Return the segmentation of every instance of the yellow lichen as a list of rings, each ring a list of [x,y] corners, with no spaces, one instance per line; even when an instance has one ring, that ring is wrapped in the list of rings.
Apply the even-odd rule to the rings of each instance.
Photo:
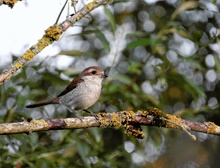
[[[180,129],[178,128],[183,128],[186,127],[182,124],[181,119],[179,116],[169,115],[171,114],[166,114],[166,118],[165,116],[167,122],[166,123],[165,127],[169,128]]]
[[[126,111],[126,116],[130,118],[130,119],[134,118],[136,114],[132,111]]]
[[[53,27],[48,28],[45,32],[45,36],[51,38],[53,42],[54,40],[57,41],[58,40],[62,33],[61,27],[55,24]]]
[[[30,122],[30,124],[37,125],[35,124],[42,126],[43,124],[43,127],[47,127],[48,125],[48,124],[45,120],[41,119],[42,120],[36,120],[32,119]]]
[[[49,40],[51,39],[46,36],[45,36],[39,40],[38,39],[38,43],[36,47],[35,46],[35,51],[33,52],[39,53],[41,51],[50,44],[53,42]]]
[[[87,4],[88,9],[91,10],[94,8],[93,5],[94,2],[91,2]]]
[[[121,125],[121,123],[122,119],[120,115],[116,113],[113,113],[111,116],[111,122],[112,126],[116,127],[120,127]]]
[[[148,116],[146,115],[152,115],[154,118],[152,124],[153,125],[160,127],[165,125],[166,121],[164,119],[166,118],[166,114],[162,111],[159,109],[155,107],[151,107],[149,108],[145,111],[143,110],[139,110],[138,112],[141,116],[146,117]]]
[[[187,129],[186,125],[183,123],[182,122],[181,118],[179,116],[175,116],[167,114],[166,113],[166,118],[163,119],[167,122],[166,123],[165,127],[170,128],[177,129],[181,129],[187,133],[193,140],[197,140],[196,139],[195,135],[191,134]]]
[[[17,61],[14,65],[16,69],[18,69],[22,67],[22,64],[18,62]]]
[[[101,124],[99,125],[102,127],[110,126],[111,127],[123,127],[126,125],[122,125],[128,123],[128,121],[135,117],[135,113],[131,111],[127,112],[129,111],[124,111],[119,113],[114,113],[108,114],[102,113],[98,114],[100,119]]]
[[[155,107],[151,107],[147,109],[148,114],[150,114],[154,116],[157,116],[157,118],[161,117],[165,117],[166,115],[164,112],[159,109]]]
[[[166,117],[166,114],[162,111],[159,109],[155,107],[151,107],[149,108],[145,111],[146,110],[139,110],[138,112],[141,116],[145,116],[150,115],[154,116],[155,118]]]
[[[30,49],[26,51],[22,56],[23,58],[29,60],[33,59],[33,58],[35,55],[35,53]]]
[[[108,126],[109,120],[111,119],[108,118],[108,114],[106,113],[99,113],[98,116],[100,124],[100,127],[104,127]]]
[[[215,133],[217,128],[219,127],[214,123],[212,122],[206,122],[204,123],[208,126],[207,133]]]
[[[30,48],[22,57],[25,59],[29,60],[33,59],[33,57],[41,51],[50,44],[54,41],[59,39],[59,38],[62,33],[62,32],[59,26],[58,25],[54,25],[54,26],[49,28],[45,31],[45,35],[39,40],[38,39],[38,43]]]
[[[8,5],[12,8],[14,5],[18,0],[5,0],[4,3]]]
[[[144,138],[144,134],[141,129],[140,125],[132,125],[128,122],[135,118],[136,114],[132,111],[123,111],[119,113],[113,113],[109,114],[103,113],[98,114],[100,125],[100,127],[112,127],[125,128],[125,133],[129,135],[131,135],[137,138],[141,138],[140,139]]]
[[[141,127],[140,126],[136,126],[136,127],[132,125],[127,125],[125,128],[125,134],[134,136],[135,137],[139,139],[143,139],[145,136],[143,132],[142,131]]]

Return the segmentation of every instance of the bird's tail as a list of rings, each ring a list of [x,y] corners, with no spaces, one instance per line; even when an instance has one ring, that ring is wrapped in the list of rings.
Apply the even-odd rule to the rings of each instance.
[[[57,98],[48,99],[50,100],[45,100],[35,104],[27,105],[26,108],[33,108],[46,105],[51,104],[58,104],[59,102],[59,98],[55,97]]]

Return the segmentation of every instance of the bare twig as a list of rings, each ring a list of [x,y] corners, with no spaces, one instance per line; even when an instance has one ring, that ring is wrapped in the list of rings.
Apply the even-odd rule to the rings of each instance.
[[[59,14],[55,23],[56,24],[58,24],[60,18],[62,13],[65,8],[68,1],[69,0],[66,0],[66,1],[63,6]]]

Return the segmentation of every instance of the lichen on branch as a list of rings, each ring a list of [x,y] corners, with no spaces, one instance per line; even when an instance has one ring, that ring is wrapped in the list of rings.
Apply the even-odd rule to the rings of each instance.
[[[141,127],[146,126],[154,126],[175,129],[181,130],[186,132],[195,140],[195,136],[188,132],[189,130],[193,131],[202,132],[209,134],[220,135],[220,127],[212,122],[206,122],[202,123],[189,121],[182,119],[178,116],[167,114],[163,112],[157,108],[153,107],[146,110],[140,110],[136,112],[130,111],[124,111],[112,113],[97,113],[96,117],[92,116],[85,117],[81,120],[77,118],[56,119],[40,120],[35,120],[27,121],[16,123],[6,123],[0,124],[0,135],[7,134],[29,133],[34,132],[51,130],[66,129],[75,129],[97,127],[101,127],[105,128],[108,127],[117,128],[121,128],[125,129],[125,134],[133,136],[140,139],[144,138],[144,134]]]

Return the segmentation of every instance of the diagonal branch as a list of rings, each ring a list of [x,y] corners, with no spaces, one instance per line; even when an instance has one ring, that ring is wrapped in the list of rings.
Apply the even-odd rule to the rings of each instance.
[[[65,31],[71,26],[81,19],[90,12],[101,5],[107,4],[110,1],[106,0],[94,0],[86,5],[80,10],[75,14],[60,24],[59,25],[55,24],[51,27],[46,30],[45,29],[45,33],[42,38],[38,40],[38,43],[30,47],[25,53],[6,69],[0,75],[0,84],[7,80],[19,69],[23,67],[26,63],[34,58],[34,56],[41,52],[44,48],[51,44],[55,41],[59,40],[60,37],[64,31]]]
[[[141,126],[153,126],[169,128],[181,130],[185,131],[190,130],[199,132],[203,132],[209,134],[220,135],[220,127],[211,122],[206,122],[202,123],[189,121],[182,119],[177,116],[163,113],[163,112],[156,108],[150,108],[145,111],[139,111],[135,113],[132,111],[123,111],[115,113],[101,113],[97,114],[98,120],[93,116],[85,117],[81,120],[77,118],[54,119],[42,120],[31,120],[29,123],[28,121],[15,123],[6,123],[0,124],[0,135],[10,134],[27,133],[43,131],[52,130],[71,129],[75,129],[95,127],[105,127],[103,128],[109,127],[124,128],[126,133],[129,135],[133,135],[137,138],[144,138],[144,134],[141,129]]]

